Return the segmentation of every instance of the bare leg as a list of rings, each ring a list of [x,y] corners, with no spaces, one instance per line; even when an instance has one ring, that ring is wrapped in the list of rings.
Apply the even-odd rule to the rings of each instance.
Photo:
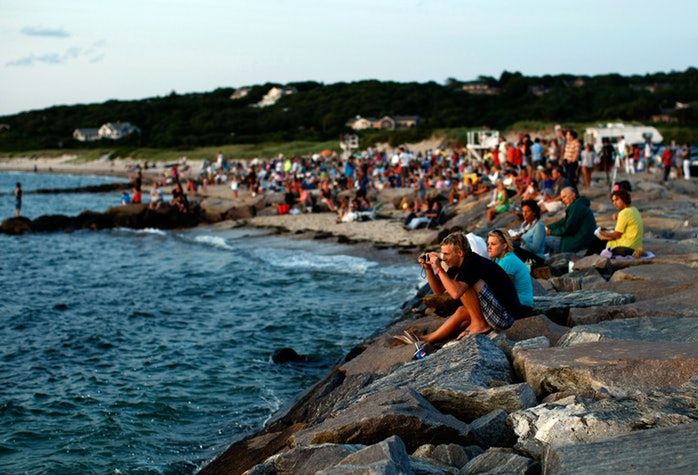
[[[464,307],[459,307],[454,314],[447,319],[438,329],[433,332],[422,337],[421,341],[431,343],[445,339],[453,335],[458,331],[464,330],[470,322],[470,317],[466,308]]]
[[[479,301],[478,294],[482,289],[484,285],[483,281],[479,280],[474,287],[465,292],[461,298],[461,301],[468,312],[470,317],[470,325],[467,329],[467,333],[458,336],[459,338],[465,336],[465,334],[470,335],[488,332],[491,328],[484,318]]]

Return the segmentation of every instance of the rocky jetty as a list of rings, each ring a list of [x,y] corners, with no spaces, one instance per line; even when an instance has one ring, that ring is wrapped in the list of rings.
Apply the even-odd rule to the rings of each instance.
[[[698,327],[697,311],[698,277],[696,203],[697,190],[692,183],[663,184],[639,182],[633,200],[646,218],[646,247],[657,255],[649,260],[610,261],[597,256],[581,259],[573,255],[559,255],[548,261],[549,273],[535,281],[535,316],[520,320],[504,333],[473,336],[438,347],[424,359],[414,360],[414,349],[392,337],[408,330],[420,336],[436,328],[451,309],[448,299],[428,295],[424,288],[403,307],[401,319],[353,349],[329,374],[256,434],[236,443],[207,466],[200,473],[296,474],[405,473],[425,474],[630,472],[643,473],[687,473],[695,466],[698,443]],[[404,234],[384,221],[379,238],[372,234],[379,222],[340,224],[309,215],[273,219],[262,214],[247,220],[247,224],[274,227],[294,233],[324,234],[407,247],[429,247],[440,240],[439,230]],[[483,228],[482,201],[461,203],[455,216],[447,225],[470,231]],[[605,224],[612,212],[603,188],[591,188],[598,220]],[[500,217],[494,226],[505,226],[516,218]],[[343,233],[342,226],[354,229]]]

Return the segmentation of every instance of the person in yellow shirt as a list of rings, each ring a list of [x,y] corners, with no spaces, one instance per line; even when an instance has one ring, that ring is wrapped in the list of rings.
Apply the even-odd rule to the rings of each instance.
[[[612,192],[611,199],[614,205],[619,211],[614,231],[599,231],[599,239],[607,241],[606,248],[610,250],[613,255],[624,256],[632,255],[637,252],[641,254],[643,246],[644,227],[642,218],[637,208],[631,206],[631,200],[630,193],[624,189],[620,189]]]

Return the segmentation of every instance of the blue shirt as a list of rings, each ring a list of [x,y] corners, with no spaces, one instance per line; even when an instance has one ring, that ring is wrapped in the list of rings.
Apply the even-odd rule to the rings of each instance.
[[[533,162],[537,162],[542,161],[543,155],[543,150],[544,152],[543,146],[539,143],[534,143],[531,148],[532,160]]]
[[[524,232],[521,236],[521,247],[533,253],[542,258],[545,256],[546,236],[546,232],[545,225],[538,219],[534,224],[524,231]]]
[[[509,277],[511,277],[521,305],[524,306],[533,307],[533,286],[529,268],[512,252],[510,252],[500,259],[496,258],[493,260],[499,264]]]

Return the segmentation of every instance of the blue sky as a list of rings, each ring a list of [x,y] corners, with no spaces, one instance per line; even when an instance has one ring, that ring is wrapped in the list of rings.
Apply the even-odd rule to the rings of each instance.
[[[54,105],[101,102],[111,99],[136,99],[167,94],[210,91],[218,87],[232,87],[269,82],[316,80],[326,83],[371,79],[443,83],[449,76],[465,81],[481,75],[499,76],[504,69],[531,75],[567,73],[588,75],[604,73],[639,74],[660,71],[681,71],[698,63],[698,2],[680,0],[659,2],[614,0],[516,2],[501,0],[323,0],[201,0],[195,1],[173,0],[0,0],[0,116]]]

